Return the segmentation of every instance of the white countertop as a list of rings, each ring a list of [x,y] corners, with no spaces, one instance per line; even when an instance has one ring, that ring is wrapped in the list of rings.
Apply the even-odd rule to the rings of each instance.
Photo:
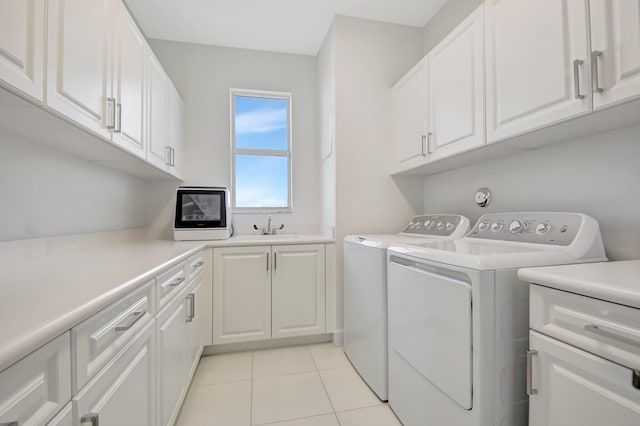
[[[143,230],[117,232],[0,243],[0,336],[0,371],[151,279],[169,266],[184,260],[201,249],[213,247],[287,244],[333,243],[334,239],[321,236],[303,236],[297,235],[237,237],[222,241],[179,242],[146,238]]]
[[[518,276],[521,280],[591,297],[633,307],[640,308],[640,260],[606,262],[572,265],[519,269]]]

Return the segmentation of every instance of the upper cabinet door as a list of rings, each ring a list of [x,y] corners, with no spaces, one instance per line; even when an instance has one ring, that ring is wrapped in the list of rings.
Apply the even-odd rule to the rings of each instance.
[[[113,142],[140,157],[145,158],[146,154],[144,125],[145,121],[145,94],[144,90],[145,72],[145,60],[147,45],[145,40],[123,4],[118,0],[116,0],[114,5],[117,12],[117,25],[115,29],[116,45],[115,55],[116,67],[114,73],[114,88],[117,101],[116,108],[116,129],[113,136]]]
[[[481,5],[429,53],[429,130],[427,143],[431,161],[484,145],[485,141],[484,120],[484,76],[483,9]]]
[[[588,113],[591,109],[587,20],[587,0],[488,0],[484,3],[485,11],[486,90],[487,142],[494,142]]]
[[[47,67],[47,105],[79,124],[107,139],[111,137],[107,126],[113,124],[114,102],[107,101],[111,92],[110,83],[109,58],[110,54],[109,35],[111,28],[108,11],[108,1],[104,0],[89,1],[83,0],[49,0],[47,48],[48,52]]]
[[[167,143],[171,150],[171,155],[169,163],[169,172],[176,177],[180,179],[182,178],[184,147],[183,143],[184,135],[184,103],[179,93],[173,85],[169,83],[169,91],[168,126],[168,138]]]
[[[427,158],[426,140],[428,123],[428,64],[426,56],[408,72],[391,90],[392,106],[392,145],[394,149],[393,157],[392,172],[406,170],[425,163]]]
[[[147,137],[148,145],[147,160],[159,168],[166,170],[170,161],[170,157],[167,152],[167,137],[168,125],[167,121],[168,105],[168,92],[169,82],[160,65],[150,50],[147,54],[148,61],[147,90],[148,94],[147,129]]]
[[[592,59],[595,72],[592,77],[592,84],[594,92],[594,109],[598,109],[625,101],[640,98],[640,1],[634,0],[590,0],[590,11]]]
[[[45,0],[1,0],[0,5],[0,85],[5,84],[16,89],[37,100],[42,102],[44,93],[44,40]]]

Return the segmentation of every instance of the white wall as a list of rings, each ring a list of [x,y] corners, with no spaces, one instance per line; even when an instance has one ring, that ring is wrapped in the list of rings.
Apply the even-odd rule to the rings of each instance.
[[[336,164],[335,131],[336,111],[335,100],[336,96],[335,75],[335,44],[334,29],[332,24],[320,49],[317,62],[318,72],[318,96],[320,131],[320,145],[321,203],[322,209],[321,224],[325,227],[335,231],[336,219]]]
[[[390,113],[390,87],[414,64],[422,57],[422,29],[347,17],[339,16],[334,19],[333,33],[335,76],[335,105],[336,229],[337,255],[336,269],[338,328],[342,327],[343,294],[342,241],[346,235],[356,233],[395,232],[418,210],[422,210],[422,181],[396,183],[389,175],[388,170],[391,132]]]
[[[426,54],[454,28],[475,9],[483,3],[483,0],[448,0],[427,24],[423,31],[423,44],[424,54]]]
[[[607,254],[611,260],[640,259],[640,145],[639,140],[640,126],[632,126],[508,157],[490,161],[424,178],[424,212],[449,212],[467,215],[473,222],[483,213],[511,211],[568,211],[586,213],[599,221]],[[494,195],[488,208],[478,208],[473,201],[475,191],[484,186],[489,187]]]
[[[321,220],[319,169],[319,128],[318,123],[316,58],[311,56],[284,54],[156,40],[149,40],[150,45],[185,101],[186,144],[184,174],[185,184],[223,186],[230,186],[230,88],[237,88],[292,92],[293,178],[293,213],[274,215],[273,224],[302,225],[319,225]],[[235,214],[233,220],[237,232],[246,233],[251,230],[251,224],[266,224],[266,215],[244,214]]]
[[[146,204],[146,182],[99,165],[61,152],[46,146],[6,133],[0,128],[0,204],[0,241],[56,236],[146,227],[149,222]]]

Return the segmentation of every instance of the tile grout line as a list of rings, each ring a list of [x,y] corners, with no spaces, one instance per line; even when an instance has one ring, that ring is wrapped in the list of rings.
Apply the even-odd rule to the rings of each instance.
[[[337,421],[339,426],[341,426],[341,424],[327,390],[321,374],[320,375],[320,371],[317,366],[316,362],[310,349],[308,350],[317,373],[319,377],[325,393],[330,404],[333,414]]]

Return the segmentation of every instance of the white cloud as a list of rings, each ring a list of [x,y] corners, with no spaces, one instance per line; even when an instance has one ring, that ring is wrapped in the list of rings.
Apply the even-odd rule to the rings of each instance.
[[[286,117],[287,111],[285,107],[281,109],[263,109],[250,111],[236,115],[235,122],[235,132],[239,135],[269,132],[286,128]]]

